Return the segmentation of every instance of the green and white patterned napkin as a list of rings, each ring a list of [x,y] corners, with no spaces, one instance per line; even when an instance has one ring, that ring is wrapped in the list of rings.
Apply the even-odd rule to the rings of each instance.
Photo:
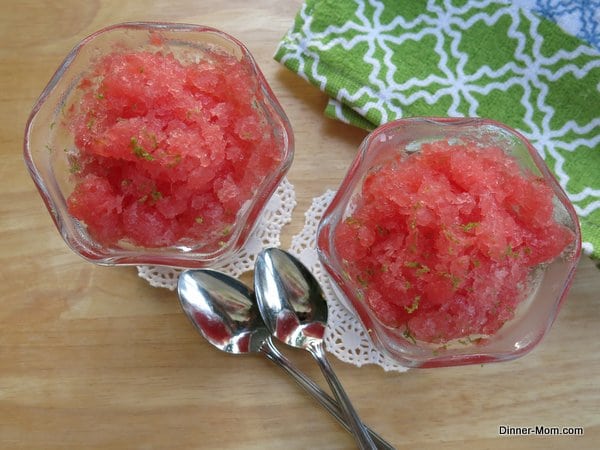
[[[306,0],[296,17],[293,27],[281,41],[274,58],[328,94],[331,99],[326,109],[326,115],[368,129],[397,118],[415,116],[487,117],[503,122],[524,134],[538,150],[572,201],[580,218],[585,253],[600,261],[600,52],[561,30],[556,24],[504,0],[457,1],[441,0]]]

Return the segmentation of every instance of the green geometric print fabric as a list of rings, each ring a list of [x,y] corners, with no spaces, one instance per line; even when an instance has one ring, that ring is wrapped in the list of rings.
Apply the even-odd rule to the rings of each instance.
[[[573,203],[581,223],[584,253],[600,260],[600,55],[597,50],[560,29],[556,24],[510,2],[499,0],[466,1],[416,0],[306,0],[296,17],[293,26],[279,44],[274,58],[330,96],[325,115],[368,129],[398,118],[415,116],[484,117],[498,120],[518,130],[529,139],[548,165]]]

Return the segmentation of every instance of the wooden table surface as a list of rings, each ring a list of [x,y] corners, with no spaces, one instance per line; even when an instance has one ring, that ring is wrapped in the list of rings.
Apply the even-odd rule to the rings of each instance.
[[[89,264],[71,252],[60,238],[24,166],[22,156],[23,129],[31,107],[63,57],[81,38],[111,23],[136,20],[166,20],[209,25],[231,33],[248,45],[290,118],[296,137],[296,158],[288,177],[296,188],[298,204],[291,224],[285,228],[281,244],[286,248],[303,223],[303,214],[312,199],[329,187],[335,190],[365,133],[322,117],[327,97],[273,60],[272,56],[280,38],[291,25],[300,6],[300,0],[211,2],[203,0],[122,1],[110,0],[14,1],[0,3],[0,265],[0,449],[350,449],[355,445],[351,437],[286,376],[263,357],[233,357],[216,351],[197,334],[181,311],[174,292],[150,287],[132,267],[102,267]],[[333,359],[332,363],[363,419],[399,449],[463,449],[597,448],[600,444],[600,272],[588,258],[583,258],[569,296],[554,326],[540,346],[524,358],[507,363],[389,373],[376,366],[358,368]],[[583,437],[499,437],[499,426],[583,426]],[[296,351],[289,354],[300,368],[325,385],[310,355]]]

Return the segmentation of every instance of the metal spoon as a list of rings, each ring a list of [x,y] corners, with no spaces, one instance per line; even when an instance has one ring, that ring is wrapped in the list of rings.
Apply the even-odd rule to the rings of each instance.
[[[347,431],[352,432],[337,403],[313,381],[293,366],[291,362],[274,346],[271,335],[260,316],[253,292],[244,284],[231,276],[212,270],[205,269],[201,270],[186,270],[179,276],[178,287],[179,298],[183,309],[197,330],[213,345],[223,351],[234,354],[262,353],[286,372],[344,426]],[[380,449],[394,450],[392,446],[371,430],[369,432]]]
[[[308,350],[317,361],[343,411],[360,449],[374,449],[375,445],[361,421],[325,355],[323,341],[327,320],[327,305],[318,282],[310,272],[299,260],[288,253],[276,248],[271,248],[262,251],[257,258],[254,275],[255,291],[260,311],[265,323],[275,337],[289,345]]]

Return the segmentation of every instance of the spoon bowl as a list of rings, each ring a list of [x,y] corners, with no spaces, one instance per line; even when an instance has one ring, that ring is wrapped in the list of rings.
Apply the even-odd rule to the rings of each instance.
[[[261,252],[257,259],[254,275],[255,290],[259,308],[265,323],[275,337],[291,346],[306,349],[315,358],[337,399],[350,425],[359,448],[364,449],[373,449],[375,445],[349,399],[328,361],[323,346],[323,339],[327,322],[327,305],[319,284],[313,275],[297,258],[282,250],[275,248],[269,248]]]
[[[312,274],[299,261],[276,249],[271,249],[263,253],[263,258],[259,257],[255,274],[255,284],[261,287],[257,291],[259,306],[264,322],[276,338],[291,346],[301,348],[308,348],[323,340],[328,318],[328,309],[319,284],[312,278]]]
[[[256,353],[270,336],[270,334],[261,317],[252,292],[246,285],[220,272],[205,270],[188,270],[181,274],[178,283],[178,290],[182,308],[198,331],[213,345],[224,352],[235,354]]]
[[[232,354],[244,354],[261,353],[280,367],[321,404],[347,431],[351,430],[338,404],[312,380],[293,366],[291,362],[276,348],[272,341],[271,335],[260,314],[253,291],[240,281],[224,273],[207,269],[187,270],[181,273],[178,282],[178,293],[182,308],[196,329],[209,342],[220,350]],[[380,449],[393,449],[393,447],[371,430],[367,430]]]

